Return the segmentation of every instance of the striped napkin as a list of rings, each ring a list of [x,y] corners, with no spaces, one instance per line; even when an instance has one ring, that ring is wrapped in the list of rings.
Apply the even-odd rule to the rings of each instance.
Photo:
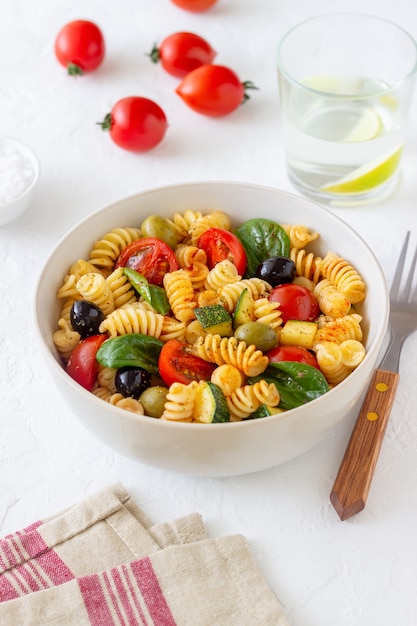
[[[199,514],[194,513],[164,524],[153,525],[120,483],[116,483],[54,516],[35,523],[0,540],[0,625],[5,626],[33,626],[53,624],[57,626],[251,626],[288,626],[280,604],[261,574],[251,554],[245,538],[241,534],[210,539]]]

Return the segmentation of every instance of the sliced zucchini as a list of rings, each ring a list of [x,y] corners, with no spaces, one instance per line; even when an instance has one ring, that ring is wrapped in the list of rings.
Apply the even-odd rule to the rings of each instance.
[[[227,403],[224,395],[219,386],[209,381],[200,383],[200,384],[197,390],[194,408],[194,417],[195,421],[203,423],[213,423],[226,422],[230,421],[230,415]]]
[[[218,334],[223,337],[229,337],[233,335],[232,321],[232,317],[221,304],[215,304],[202,307],[194,308],[195,315],[205,331],[211,334]]]
[[[233,315],[233,328],[235,329],[240,326],[246,323],[253,322],[255,318],[254,313],[254,299],[252,294],[249,289],[245,288],[240,295],[237,302]]]
[[[256,419],[266,417],[283,412],[283,410],[277,407],[271,407],[264,404],[261,404],[256,411],[249,416],[252,419]]]
[[[312,349],[315,335],[317,330],[317,325],[315,322],[311,322],[299,320],[288,320],[282,328],[280,335],[280,344],[285,345],[291,345],[300,346],[308,349]]]

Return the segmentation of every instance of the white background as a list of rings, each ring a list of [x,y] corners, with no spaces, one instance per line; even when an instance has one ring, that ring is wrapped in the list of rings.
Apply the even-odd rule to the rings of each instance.
[[[61,236],[81,218],[118,199],[145,189],[192,180],[232,180],[263,184],[293,192],[284,167],[274,50],[280,37],[300,20],[325,12],[359,11],[393,19],[417,37],[417,6],[413,0],[221,0],[209,12],[191,15],[165,0],[1,0],[0,13],[0,132],[27,142],[40,157],[42,172],[36,200],[27,215],[0,229],[0,269],[2,289],[0,312],[0,530],[1,536],[71,504],[119,479],[153,521],[159,522],[196,510],[203,515],[211,535],[245,534],[258,565],[282,603],[291,626],[415,626],[417,622],[417,390],[417,334],[406,343],[401,364],[401,382],[366,509],[342,524],[329,502],[329,494],[353,423],[342,425],[318,447],[290,463],[256,474],[234,478],[210,479],[169,474],[123,458],[93,438],[63,404],[47,375],[32,329],[33,289],[45,258]],[[227,118],[208,119],[189,110],[173,91],[178,81],[146,58],[154,42],[182,29],[202,35],[218,52],[216,62],[232,67],[243,80],[252,80],[259,88],[250,101]],[[381,205],[336,211],[370,243],[390,281],[396,256],[406,230],[411,228],[413,244],[417,243],[417,119],[414,99],[400,185],[395,194]],[[96,126],[119,98],[133,94],[153,98],[166,112],[170,126],[163,142],[153,151],[138,156],[121,150]],[[102,29],[108,46],[105,62],[97,72],[80,78],[68,77],[53,55],[54,38],[64,23],[77,18],[93,19]]]

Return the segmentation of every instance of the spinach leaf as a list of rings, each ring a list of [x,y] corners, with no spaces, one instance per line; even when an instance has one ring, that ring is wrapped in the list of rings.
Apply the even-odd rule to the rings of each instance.
[[[151,305],[156,312],[165,315],[169,312],[170,307],[166,293],[164,289],[158,286],[149,283],[145,277],[133,269],[125,267],[123,271],[136,291]]]
[[[290,241],[288,236],[284,229],[278,224],[265,218],[254,218],[245,222],[234,231],[236,235],[244,247],[247,255],[247,266],[246,277],[253,277],[259,264],[268,258],[278,256],[289,257],[290,251]]]
[[[136,333],[123,335],[108,339],[102,344],[97,352],[96,357],[98,362],[105,367],[116,368],[127,366],[133,366],[142,368],[153,374],[158,375],[158,361],[160,352],[164,343],[158,339],[147,335]]]
[[[264,379],[269,383],[274,383],[280,394],[280,398],[279,408],[286,409],[291,409],[297,407],[321,396],[329,390],[328,384],[323,374],[316,368],[312,366],[295,362],[283,361],[282,362],[270,363],[265,371],[259,376],[250,378],[248,383],[252,384],[259,380]]]

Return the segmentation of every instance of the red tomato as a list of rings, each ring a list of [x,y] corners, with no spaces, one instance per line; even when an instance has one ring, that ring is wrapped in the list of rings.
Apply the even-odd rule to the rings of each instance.
[[[211,228],[204,232],[199,238],[197,242],[197,246],[205,251],[207,256],[207,264],[210,270],[219,262],[226,259],[230,260],[236,267],[241,276],[245,275],[247,261],[245,249],[237,237],[231,232],[223,229],[215,228]]]
[[[187,74],[176,89],[176,92],[191,109],[201,114],[214,117],[222,116],[232,112],[242,103],[249,98],[244,89],[251,88],[257,89],[251,82],[242,83],[234,71],[224,66],[216,65],[204,65]]]
[[[145,277],[149,283],[160,286],[163,284],[163,277],[165,273],[175,271],[179,267],[172,249],[166,243],[159,239],[155,238],[143,238],[133,242],[124,249],[120,255],[116,263],[116,268],[121,267],[128,267],[136,271]]]
[[[80,341],[71,354],[67,363],[66,368],[67,373],[77,382],[86,389],[90,391],[95,383],[99,369],[99,365],[96,359],[96,355],[97,351],[103,342],[107,339],[107,335],[93,335]]]
[[[218,1],[216,0],[172,0],[173,3],[179,7],[192,12],[202,12],[208,9]]]
[[[173,339],[166,342],[163,346],[159,357],[158,366],[160,375],[166,385],[170,385],[174,382],[179,382],[183,384],[188,384],[194,380],[198,381],[201,380],[205,381],[210,380],[212,373],[216,367],[215,364],[208,362],[193,354],[189,344],[176,339]]]
[[[266,353],[266,355],[270,362],[293,361],[310,365],[319,369],[317,360],[314,354],[308,350],[300,346],[278,346]]]
[[[313,321],[320,315],[320,309],[317,299],[311,291],[300,285],[293,283],[277,285],[269,294],[269,300],[273,302],[279,302],[284,325],[290,319],[294,320]]]
[[[98,26],[92,22],[85,20],[76,20],[65,25],[59,32],[55,41],[55,53],[58,60],[63,66],[67,68],[69,74],[74,75],[79,75],[93,70],[99,66],[103,60],[105,52],[105,45],[102,33]]]
[[[212,48],[208,42],[198,35],[186,32],[179,32],[166,37],[162,42],[159,47],[155,45],[149,56],[152,61],[156,63],[160,61],[164,69],[170,74],[177,77],[183,77],[191,71],[203,65],[211,64],[216,55],[216,51]]]
[[[108,130],[113,141],[120,147],[127,150],[135,152],[144,152],[154,147],[161,142],[166,132],[168,125],[166,117],[163,111],[158,104],[147,98],[133,96],[121,99],[114,105],[110,113],[105,116],[104,121],[100,124],[103,130]]]

